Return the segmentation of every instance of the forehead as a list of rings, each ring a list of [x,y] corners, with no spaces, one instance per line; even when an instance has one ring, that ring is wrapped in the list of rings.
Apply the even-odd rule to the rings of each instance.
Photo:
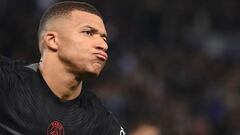
[[[82,27],[88,25],[92,27],[93,27],[101,32],[106,33],[106,32],[103,20],[98,16],[94,14],[82,11],[77,10],[73,10],[71,13],[71,22],[75,28],[75,26],[78,27]]]

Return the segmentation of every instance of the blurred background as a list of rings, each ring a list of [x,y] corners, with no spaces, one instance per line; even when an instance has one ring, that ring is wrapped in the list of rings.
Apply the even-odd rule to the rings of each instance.
[[[95,92],[102,100],[107,107],[113,112],[130,135],[240,135],[240,14],[240,2],[237,0],[120,0],[116,1],[112,0],[82,0],[93,4],[101,12],[105,19],[106,26],[109,36],[109,52],[110,58],[104,70],[99,78],[88,80],[85,86]],[[0,0],[0,54],[15,59],[25,60],[30,63],[39,61],[40,56],[38,51],[37,30],[39,20],[44,10],[50,5],[59,0]]]

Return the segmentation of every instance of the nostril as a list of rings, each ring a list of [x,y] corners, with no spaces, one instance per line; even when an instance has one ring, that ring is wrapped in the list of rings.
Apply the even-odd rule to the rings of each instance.
[[[108,47],[106,45],[106,48],[103,44],[103,46],[98,45],[100,46],[95,47],[99,50],[102,50],[107,51]]]
[[[103,48],[98,46],[97,49],[102,50]]]

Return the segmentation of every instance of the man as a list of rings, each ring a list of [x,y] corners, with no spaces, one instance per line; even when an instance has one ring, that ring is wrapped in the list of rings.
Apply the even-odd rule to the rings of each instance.
[[[161,130],[158,124],[146,121],[144,122],[145,121],[141,122],[140,122],[135,125],[132,128],[129,132],[129,135],[162,135]]]
[[[98,76],[108,58],[107,53],[108,46],[107,43],[107,35],[101,15],[94,7],[86,3],[66,1],[58,3],[48,9],[44,14],[40,22],[38,35],[39,41],[39,46],[41,54],[41,59],[39,64],[35,64],[28,66],[24,66],[1,56],[0,59],[0,128],[1,134],[28,135],[125,135],[124,131],[112,114],[104,108],[99,99],[89,91],[82,88],[83,80],[89,77]]]

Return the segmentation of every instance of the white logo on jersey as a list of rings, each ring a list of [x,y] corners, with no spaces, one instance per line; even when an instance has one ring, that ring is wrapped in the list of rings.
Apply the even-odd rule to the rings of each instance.
[[[121,126],[120,135],[126,135],[126,133],[125,133],[123,128]]]

